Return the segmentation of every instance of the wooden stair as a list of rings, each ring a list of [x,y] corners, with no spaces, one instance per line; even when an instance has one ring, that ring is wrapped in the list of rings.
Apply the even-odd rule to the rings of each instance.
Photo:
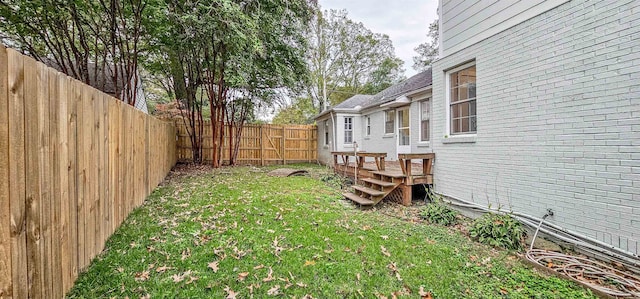
[[[372,206],[378,203],[402,184],[405,177],[402,173],[381,171],[372,171],[373,178],[363,178],[360,183],[352,186],[354,191],[343,193],[344,197],[353,201],[361,206]]]

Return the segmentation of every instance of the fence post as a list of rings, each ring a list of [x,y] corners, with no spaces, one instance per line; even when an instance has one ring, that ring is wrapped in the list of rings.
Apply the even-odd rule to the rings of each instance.
[[[307,132],[307,143],[308,151],[307,156],[308,160],[307,162],[311,163],[312,151],[312,137],[313,131],[308,125],[306,130]]]
[[[265,152],[264,143],[264,125],[261,125],[259,129],[260,129],[260,154],[261,164],[259,165],[263,166],[265,165],[264,156],[264,150]]]
[[[283,163],[283,165],[286,165],[286,137],[285,126],[282,126],[282,145],[281,152]]]

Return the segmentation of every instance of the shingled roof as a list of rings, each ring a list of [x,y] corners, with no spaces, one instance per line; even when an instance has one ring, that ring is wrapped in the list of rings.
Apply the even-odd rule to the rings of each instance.
[[[415,75],[376,94],[372,96],[371,100],[365,105],[360,105],[364,107],[362,108],[367,108],[380,105],[394,100],[399,96],[409,93],[409,92],[418,90],[432,85],[432,75],[431,68],[426,70]]]
[[[373,107],[393,101],[400,96],[428,87],[432,85],[432,77],[431,68],[430,68],[394,85],[393,85],[374,95],[366,95],[358,94],[351,97],[339,104],[313,117],[315,119],[332,111],[343,109],[351,109],[360,108],[356,110],[359,110]]]
[[[335,109],[345,109],[354,108],[358,106],[362,107],[368,104],[373,99],[374,95],[368,95],[358,94],[351,97],[339,104],[333,107]]]

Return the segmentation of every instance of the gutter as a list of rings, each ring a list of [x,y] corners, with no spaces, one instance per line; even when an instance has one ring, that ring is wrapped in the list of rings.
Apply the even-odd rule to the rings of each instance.
[[[337,151],[336,145],[337,139],[337,129],[336,122],[333,115],[333,110],[330,109],[330,118],[332,121],[333,132],[332,136],[333,142],[332,148],[333,147],[332,151]]]
[[[406,95],[402,95],[398,97],[393,101],[389,102],[380,105],[381,108],[392,108],[397,107],[404,106],[411,103],[411,99],[409,99]]]

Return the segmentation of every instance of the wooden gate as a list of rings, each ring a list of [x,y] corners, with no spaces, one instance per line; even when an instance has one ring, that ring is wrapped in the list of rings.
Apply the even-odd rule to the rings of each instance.
[[[317,131],[315,125],[291,125],[247,124],[243,128],[236,161],[240,165],[261,165],[284,164],[307,162],[315,163],[317,159]],[[177,120],[176,125],[178,132],[178,160],[184,162],[192,162],[191,142],[185,126],[182,120]],[[209,121],[205,121],[203,131],[203,160],[211,163],[213,146],[212,139],[211,126]],[[222,156],[222,164],[229,164],[229,127],[225,125],[225,135]]]

